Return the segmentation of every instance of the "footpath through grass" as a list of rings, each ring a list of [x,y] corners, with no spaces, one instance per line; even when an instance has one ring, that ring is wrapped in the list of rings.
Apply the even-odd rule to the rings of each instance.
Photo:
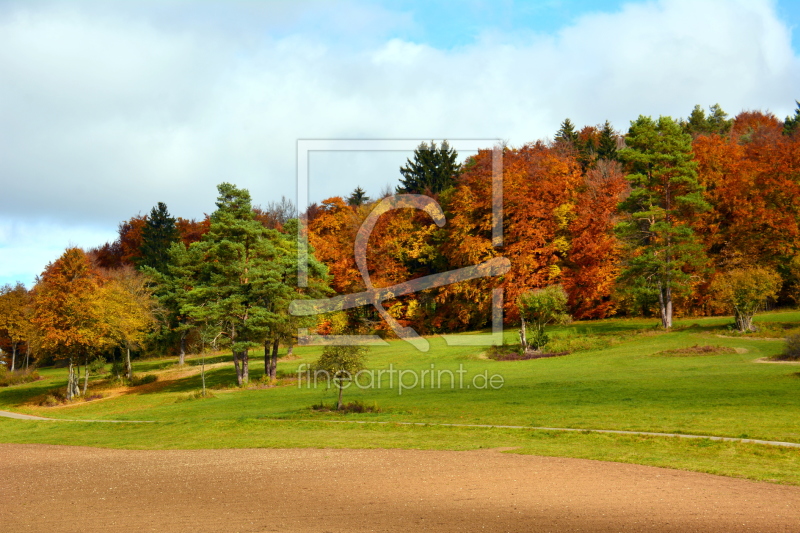
[[[343,414],[311,410],[311,405],[335,402],[335,391],[305,380],[299,384],[293,376],[318,357],[320,348],[296,349],[297,359],[279,362],[279,386],[242,390],[230,386],[236,381],[228,355],[213,357],[205,379],[216,397],[197,400],[191,395],[201,387],[197,358],[187,368],[177,369],[173,360],[144,360],[135,363],[135,372],[158,374],[158,382],[121,391],[99,391],[107,398],[65,406],[45,407],[38,405],[50,390],[64,385],[65,369],[41,369],[41,381],[0,389],[0,409],[61,419],[155,420],[153,424],[95,424],[75,422],[34,422],[0,419],[0,442],[32,442],[127,448],[324,447],[389,447],[461,450],[483,447],[514,447],[517,453],[600,459],[679,468],[800,485],[800,450],[759,445],[683,439],[505,429],[426,426],[331,424],[330,420],[517,425],[664,432],[800,442],[800,365],[759,363],[754,361],[780,353],[782,341],[731,335],[725,328],[730,318],[679,320],[675,331],[667,334],[656,331],[654,320],[612,320],[576,323],[556,330],[555,349],[576,350],[566,356],[524,361],[489,361],[480,347],[449,347],[439,338],[431,338],[431,350],[425,354],[400,341],[373,348],[368,365],[373,371],[371,388],[368,375],[345,391],[344,399],[378,407],[379,412]],[[800,313],[766,313],[759,321],[772,324],[800,324]],[[254,380],[260,379],[263,362],[253,357]],[[694,346],[719,346],[721,350],[685,350]],[[508,331],[506,340],[513,342],[517,332]]]

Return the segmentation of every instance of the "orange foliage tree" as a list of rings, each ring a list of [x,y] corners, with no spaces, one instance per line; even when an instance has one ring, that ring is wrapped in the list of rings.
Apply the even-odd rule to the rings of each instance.
[[[517,149],[503,149],[503,176],[504,242],[502,248],[492,247],[492,224],[492,151],[484,150],[468,161],[449,206],[448,236],[442,249],[451,264],[458,267],[471,265],[502,255],[511,260],[511,269],[503,278],[505,317],[509,322],[519,319],[517,300],[522,292],[562,282],[568,293],[571,312],[582,318],[607,316],[613,309],[609,298],[617,271],[618,248],[612,230],[616,205],[625,183],[617,163],[604,162],[584,176],[573,153],[537,142]],[[439,297],[441,303],[459,301],[459,306],[443,306],[456,314],[449,317],[449,327],[478,326],[490,316],[491,287],[498,283],[494,280],[481,279],[445,287]]]
[[[68,400],[79,394],[79,373],[74,366],[82,359],[88,365],[89,356],[111,344],[106,323],[103,319],[102,306],[98,295],[102,280],[98,272],[91,264],[86,254],[80,248],[70,248],[57,260],[46,267],[33,290],[34,296],[34,312],[33,321],[41,333],[42,348],[52,353],[56,359],[69,359],[69,369],[67,396]]]

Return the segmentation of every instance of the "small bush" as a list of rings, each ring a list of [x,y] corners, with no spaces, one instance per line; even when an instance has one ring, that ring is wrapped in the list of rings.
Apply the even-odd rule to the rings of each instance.
[[[156,375],[152,374],[141,375],[143,376],[135,375],[128,381],[128,386],[133,387],[150,384],[155,382],[159,379]]]
[[[91,401],[100,399],[104,398],[104,394],[96,392],[94,393],[83,397],[84,402],[85,401]]]
[[[378,413],[382,410],[375,404],[371,405],[367,405],[360,401],[352,401],[354,402],[344,403],[341,410],[336,410],[336,403],[329,405],[322,403],[312,405],[311,408],[313,411],[322,412],[354,413]]]
[[[695,346],[678,349],[670,350],[659,352],[655,355],[672,356],[686,356],[709,355],[729,354],[736,353],[736,349],[728,347],[704,345],[706,346],[693,345]]]
[[[65,403],[66,399],[63,392],[60,390],[55,390],[57,391],[52,391],[45,396],[39,404],[41,406],[50,407],[54,407]]]
[[[800,334],[794,334],[787,337],[784,352],[776,357],[776,359],[794,361],[800,360]]]
[[[88,367],[90,374],[101,375],[107,373],[105,366],[107,361],[101,356],[96,358],[90,362]]]
[[[505,344],[501,345],[491,345],[486,352],[486,356],[490,359],[499,360],[506,360],[507,358],[521,355],[522,349],[520,344]]]
[[[121,376],[125,374],[125,364],[121,359],[117,359],[113,361],[110,372],[113,376]]]
[[[504,355],[498,355],[492,358],[498,361],[508,361],[529,360],[562,356],[567,355],[571,352],[566,351],[562,352],[538,352],[529,350],[529,351],[523,354],[515,353],[511,353]]]
[[[204,399],[214,398],[216,397],[210,390],[206,389],[205,394],[202,389],[195,391],[186,395],[181,396],[176,399],[176,403],[179,403],[187,401],[199,400]]]
[[[4,366],[0,366],[0,387],[4,387],[27,383],[39,380],[41,378],[36,370],[16,370],[12,372],[7,370]]]

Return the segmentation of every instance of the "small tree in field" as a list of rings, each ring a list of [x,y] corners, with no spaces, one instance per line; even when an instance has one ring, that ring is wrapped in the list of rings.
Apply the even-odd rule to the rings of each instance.
[[[333,378],[334,382],[338,387],[338,397],[337,410],[342,410],[342,393],[346,383],[351,382],[354,378],[355,374],[364,369],[367,355],[367,348],[359,345],[332,345],[324,347],[322,354],[315,364],[315,371],[324,371],[328,373],[329,377]]]
[[[771,298],[775,298],[781,286],[781,278],[776,272],[770,269],[761,267],[738,268],[723,274],[714,284],[714,291],[718,300],[732,310],[735,316],[736,326],[741,332],[756,331],[753,321],[754,314]]]
[[[521,322],[520,337],[523,351],[527,351],[529,345],[528,336],[528,327],[531,331],[530,344],[536,351],[540,351],[550,339],[545,332],[545,327],[549,324],[565,324],[571,322],[571,317],[567,312],[567,306],[568,296],[561,285],[552,285],[541,289],[537,289],[524,293],[519,297],[518,304],[520,312]]]

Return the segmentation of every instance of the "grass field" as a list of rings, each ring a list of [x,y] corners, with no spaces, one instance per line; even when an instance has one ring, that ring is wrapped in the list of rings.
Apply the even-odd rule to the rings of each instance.
[[[431,351],[422,354],[400,340],[371,350],[368,367],[385,373],[368,388],[349,387],[343,399],[379,407],[380,412],[342,414],[311,410],[312,404],[335,402],[335,391],[322,385],[314,388],[286,376],[276,387],[232,388],[235,378],[229,355],[208,357],[207,384],[214,389],[214,398],[193,399],[191,394],[201,387],[196,357],[187,368],[177,369],[174,359],[136,361],[135,372],[159,374],[157,383],[118,391],[101,391],[107,398],[65,406],[45,407],[38,405],[50,390],[65,385],[66,369],[41,369],[41,381],[0,389],[0,409],[60,419],[155,421],[147,424],[109,424],[89,422],[38,422],[0,419],[0,442],[65,444],[125,448],[315,447],[461,449],[508,447],[512,452],[630,462],[800,485],[800,449],[690,439],[517,429],[446,427],[442,423],[535,426],[663,432],[800,442],[800,365],[757,363],[758,359],[778,354],[784,345],[780,339],[731,335],[726,328],[731,318],[678,320],[674,332],[659,333],[653,320],[613,320],[581,322],[555,329],[554,347],[575,350],[567,356],[523,361],[495,361],[486,358],[481,347],[447,347],[441,338],[431,338]],[[319,347],[295,349],[297,358],[279,362],[279,373],[289,377],[320,354]],[[763,314],[756,319],[772,331],[800,324],[800,311]],[[688,355],[677,351],[694,345],[727,347],[726,353]],[[257,382],[263,371],[263,361],[251,358],[252,379]],[[385,372],[390,369],[406,371],[402,392],[397,385],[398,375]],[[410,372],[424,373],[425,386],[411,387],[414,380]],[[383,424],[336,423],[336,421],[387,421]],[[431,375],[442,376],[441,387],[430,386]],[[481,376],[497,376],[492,389]],[[507,331],[507,341],[514,342],[517,332]],[[419,422],[427,425],[407,426],[396,422]]]

